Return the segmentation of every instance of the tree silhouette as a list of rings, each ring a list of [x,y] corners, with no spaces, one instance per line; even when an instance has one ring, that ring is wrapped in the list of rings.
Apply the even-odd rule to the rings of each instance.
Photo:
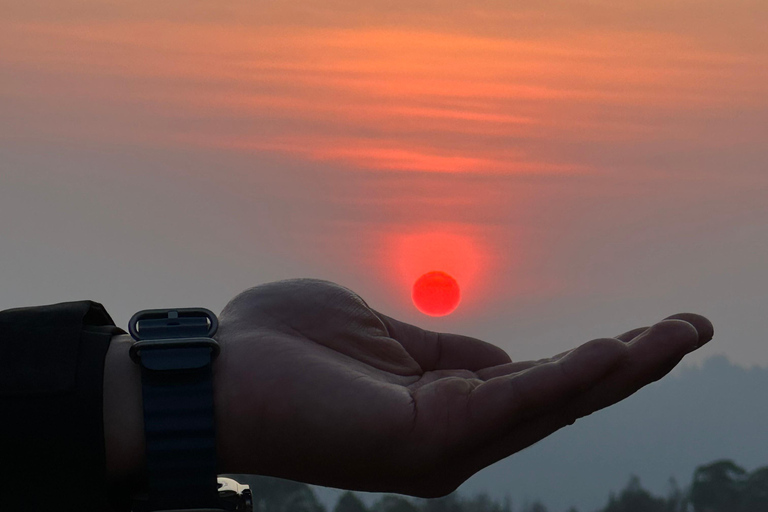
[[[690,493],[690,500],[693,505],[695,512],[738,512],[742,510],[742,489],[746,471],[729,460],[719,460],[707,465],[698,467],[695,471]]]
[[[696,468],[690,489],[686,490],[680,488],[674,478],[670,479],[666,497],[655,496],[641,486],[640,478],[632,476],[624,489],[617,494],[611,493],[606,506],[596,512],[768,512],[768,466],[758,468],[750,473],[730,460],[719,460]],[[455,492],[441,498],[418,500],[396,495],[384,495],[369,509],[354,492],[342,493],[332,512],[512,512],[512,504],[508,495],[501,503],[482,493],[466,498]],[[294,481],[251,475],[228,475],[243,483],[250,485],[254,498],[254,512],[325,512],[324,508],[318,501],[310,486]],[[525,503],[519,512],[547,512],[547,508],[539,500]],[[570,507],[567,512],[579,512],[575,507]]]
[[[618,496],[612,493],[610,497],[607,505],[601,512],[668,512],[667,501],[662,498],[656,497],[642,487],[639,478],[633,475],[630,479],[627,485]]]
[[[768,467],[763,467],[757,469],[748,475],[744,483],[743,488],[742,502],[744,511],[761,511],[768,510]]]
[[[458,494],[454,492],[444,497],[424,500],[424,501],[421,507],[422,512],[464,512],[464,502],[459,498]]]
[[[326,512],[325,508],[320,504],[311,488],[306,484],[289,480],[253,475],[229,475],[239,482],[249,485],[253,496],[253,512]]]
[[[332,512],[369,512],[367,507],[365,505],[353,492],[347,491],[341,495]]]
[[[374,504],[372,508],[372,512],[420,512],[417,506],[411,501],[399,496],[393,495],[385,495]]]
[[[688,498],[687,493],[680,488],[675,478],[671,477],[669,481],[669,491],[667,497],[665,510],[668,512],[688,512]]]
[[[522,512],[548,512],[547,508],[538,500],[532,503],[524,505]]]
[[[470,499],[464,500],[461,503],[463,512],[511,512],[511,502],[507,499],[505,500],[503,505],[493,500],[485,493],[480,493]]]

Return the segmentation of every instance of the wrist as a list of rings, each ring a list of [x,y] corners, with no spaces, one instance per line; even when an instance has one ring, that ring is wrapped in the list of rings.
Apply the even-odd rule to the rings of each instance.
[[[103,397],[103,414],[107,478],[114,483],[135,482],[145,469],[145,453],[141,379],[141,368],[130,359],[129,351],[134,341],[129,334],[113,335],[105,361]],[[232,389],[232,377],[226,369],[229,354],[227,350],[223,350],[213,365],[214,404],[217,438],[217,447],[220,473],[230,473],[231,463],[238,448],[235,435],[231,433],[234,423],[230,417],[234,407],[229,406],[232,401],[237,401],[236,390]]]
[[[140,368],[130,360],[129,351],[133,341],[130,335],[122,334],[113,337],[105,360],[103,411],[107,478],[111,481],[117,483],[134,480],[142,473],[145,461],[143,413],[142,406]]]

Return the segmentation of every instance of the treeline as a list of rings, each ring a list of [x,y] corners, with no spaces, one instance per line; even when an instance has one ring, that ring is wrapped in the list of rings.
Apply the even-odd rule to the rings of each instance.
[[[640,480],[635,476],[631,477],[626,487],[617,493],[611,493],[605,506],[593,512],[768,512],[768,466],[749,472],[729,460],[721,460],[696,468],[689,486],[682,490],[674,480],[670,480],[670,489],[666,496],[657,496],[642,487]],[[470,498],[454,493],[445,497],[429,500],[408,498],[397,495],[384,495],[369,507],[354,492],[344,492],[331,512],[551,512],[539,501],[514,504],[508,496],[501,502],[491,499],[487,494],[480,494]],[[239,482],[250,484],[254,497],[254,512],[328,512],[318,500],[310,487],[301,483],[285,480],[246,475],[233,475]],[[579,512],[574,506],[566,512]]]
[[[768,512],[768,466],[759,468],[752,472],[748,472],[729,460],[720,460],[697,468],[694,473],[691,484],[686,490],[681,490],[672,479],[667,497],[658,497],[643,489],[637,477],[632,477],[626,487],[617,495],[612,493],[606,506],[598,512]]]

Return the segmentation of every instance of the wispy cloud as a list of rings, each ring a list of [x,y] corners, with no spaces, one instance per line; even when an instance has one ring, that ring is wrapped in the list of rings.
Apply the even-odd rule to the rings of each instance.
[[[142,129],[127,123],[114,132],[130,139],[172,144],[186,143],[249,151],[274,151],[307,159],[334,162],[350,168],[431,172],[555,173],[595,172],[595,165],[573,161],[572,156],[551,146],[545,152],[537,147],[537,141],[559,141],[564,145],[598,140],[603,142],[688,137],[679,120],[687,118],[694,129],[703,108],[714,115],[724,110],[767,108],[764,81],[768,61],[764,55],[715,50],[689,34],[574,26],[565,33],[531,37],[497,34],[491,36],[452,31],[419,18],[420,27],[326,27],[299,23],[249,26],[232,17],[225,24],[190,21],[12,22],[4,23],[2,65],[17,77],[2,88],[2,96],[29,103],[43,96],[61,110],[59,119],[45,124],[68,137],[105,136],[98,123],[120,124],[120,117],[142,116]],[[89,122],[91,134],[77,128],[82,102],[112,113],[112,119]],[[495,7],[501,17],[513,14],[503,7]]]

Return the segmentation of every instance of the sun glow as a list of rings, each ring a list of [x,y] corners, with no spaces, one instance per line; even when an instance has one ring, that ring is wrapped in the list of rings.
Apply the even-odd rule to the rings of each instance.
[[[487,276],[493,263],[490,247],[485,244],[481,235],[469,225],[449,224],[406,233],[398,232],[390,233],[385,242],[390,251],[387,260],[390,270],[388,280],[397,288],[393,291],[402,298],[408,297],[421,312],[433,316],[441,316],[452,312],[461,301],[463,311],[477,307],[488,288]]]

